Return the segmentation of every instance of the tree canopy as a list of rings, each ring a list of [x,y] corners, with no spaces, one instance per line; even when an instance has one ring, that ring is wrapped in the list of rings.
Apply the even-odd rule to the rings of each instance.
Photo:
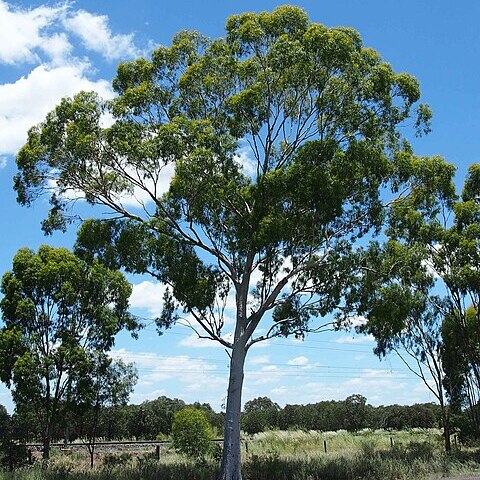
[[[444,428],[448,427],[448,410],[445,398],[445,390],[456,407],[471,407],[477,403],[480,395],[479,317],[480,254],[480,169],[478,164],[470,165],[461,197],[457,195],[453,181],[454,167],[438,169],[435,164],[422,164],[421,182],[414,184],[411,195],[399,199],[391,205],[386,220],[386,243],[371,243],[364,258],[361,279],[352,297],[358,302],[357,311],[369,320],[360,330],[373,334],[377,340],[377,353],[383,355],[392,350],[413,360],[416,372],[439,401],[442,408]],[[448,437],[446,433],[446,447],[449,448]]]

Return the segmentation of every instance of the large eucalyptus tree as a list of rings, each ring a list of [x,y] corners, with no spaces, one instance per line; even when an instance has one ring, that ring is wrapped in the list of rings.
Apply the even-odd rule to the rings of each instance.
[[[14,181],[20,203],[26,204],[50,190],[52,210],[43,225],[45,230],[64,229],[75,214],[67,207],[76,195],[113,213],[111,221],[90,220],[81,227],[78,251],[131,271],[150,274],[169,286],[158,326],[169,327],[183,311],[188,313],[204,336],[219,342],[231,353],[221,478],[240,479],[240,416],[245,357],[251,345],[276,336],[302,335],[332,321],[330,314],[343,307],[343,295],[356,274],[356,241],[379,230],[383,220],[384,199],[391,180],[394,192],[409,178],[409,165],[416,160],[399,127],[406,124],[428,131],[429,109],[424,106],[412,107],[419,99],[419,84],[407,73],[398,73],[373,50],[364,47],[358,32],[349,28],[329,28],[311,21],[302,9],[285,5],[269,13],[246,13],[228,18],[225,37],[211,40],[196,32],[181,32],[174,37],[171,46],[156,48],[151,57],[120,64],[113,85],[117,95],[112,101],[102,101],[96,94],[83,92],[63,102],[32,130],[17,158],[19,173]],[[233,337],[225,337],[225,300],[233,291],[236,311]],[[316,317],[326,318],[321,325],[310,322]],[[266,324],[261,334],[257,328],[262,320]]]

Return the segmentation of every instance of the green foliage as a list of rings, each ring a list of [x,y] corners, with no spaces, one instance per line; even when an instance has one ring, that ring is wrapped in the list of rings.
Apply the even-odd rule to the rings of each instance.
[[[354,432],[363,429],[380,429],[399,430],[415,428],[434,428],[440,425],[440,407],[432,403],[406,406],[402,405],[394,405],[374,407],[366,403],[366,397],[356,394],[348,397],[342,401],[324,401],[316,403],[303,405],[286,405],[283,409],[266,397],[260,397],[246,403],[242,417],[242,428],[244,432],[251,434],[278,429],[284,430],[301,429],[305,431],[333,431],[344,430]]]
[[[179,452],[192,458],[203,459],[211,450],[213,445],[212,441],[214,437],[212,428],[204,413],[200,410],[190,408],[186,408],[176,413],[173,423],[171,437],[174,448]]]
[[[133,364],[126,364],[120,360],[114,361],[102,352],[96,351],[89,359],[90,364],[88,368],[89,374],[87,378],[82,378],[79,382],[78,388],[73,393],[76,397],[68,399],[80,407],[97,409],[126,404],[137,380],[137,373]]]
[[[435,161],[415,158],[397,128],[410,117],[420,94],[417,80],[405,73],[396,73],[374,50],[364,47],[360,36],[353,28],[329,28],[309,21],[306,13],[298,7],[282,6],[270,12],[240,14],[227,19],[225,38],[211,40],[195,32],[182,32],[174,37],[170,46],[157,48],[150,58],[120,63],[113,85],[118,97],[106,103],[93,93],[81,92],[72,99],[66,99],[29,133],[29,138],[17,157],[19,173],[14,181],[20,203],[29,204],[47,187],[47,173],[55,172],[57,189],[44,230],[64,228],[70,220],[66,215],[67,200],[64,193],[74,186],[90,203],[108,205],[120,218],[114,222],[86,222],[79,235],[78,251],[138,273],[148,272],[172,287],[158,327],[168,327],[179,317],[175,307],[193,312],[215,327],[206,333],[222,342],[223,315],[214,308],[230,288],[243,289],[256,269],[263,275],[257,288],[258,308],[243,322],[252,326],[245,330],[250,337],[266,311],[275,308],[271,335],[303,335],[312,317],[329,315],[338,305],[355,269],[351,246],[356,239],[381,226],[383,219],[380,191],[390,179],[398,189],[413,168],[421,170]],[[135,190],[142,190],[152,203],[142,212],[126,209],[119,199]],[[250,143],[253,174],[243,169],[235,156],[241,143]],[[428,129],[429,109],[420,105],[417,120],[418,129]],[[159,179],[169,167],[175,172],[166,193],[160,189]],[[280,281],[288,275],[295,284],[298,295],[288,294]],[[113,114],[114,124],[103,129],[99,118],[106,112]],[[282,266],[285,257],[290,259],[295,268],[287,272]],[[306,303],[311,292],[318,301]],[[329,281],[333,272],[339,277],[335,283]]]
[[[344,427],[347,431],[356,431],[367,426],[367,422],[366,413],[367,415],[366,401],[367,399],[363,396],[358,394],[354,394],[346,398],[344,402],[344,418],[345,422]]]
[[[92,372],[92,355],[111,349],[116,334],[124,328],[132,330],[137,326],[135,319],[128,313],[128,301],[132,288],[120,272],[111,270],[95,261],[88,265],[66,249],[41,246],[37,253],[25,248],[19,250],[13,260],[13,269],[3,275],[1,286],[3,297],[0,303],[4,324],[0,332],[0,377],[11,389],[18,412],[34,411],[38,422],[42,425],[44,441],[48,443],[52,427],[59,416],[61,408],[67,405],[66,400],[80,391]]]
[[[274,428],[278,425],[278,415],[280,408],[277,404],[267,397],[259,397],[245,403],[244,410],[241,421],[242,430],[249,434],[253,434]]]
[[[128,428],[123,435],[127,437],[131,436],[141,439],[155,439],[157,435],[162,434],[167,436],[171,434],[172,426],[175,414],[180,410],[186,407],[185,402],[178,399],[171,399],[163,396],[154,400],[144,402],[137,406],[130,405],[127,409],[127,419],[121,423]],[[117,412],[112,412],[114,419],[120,412]]]
[[[68,407],[67,424],[73,424],[77,427],[76,434],[86,439],[87,446],[90,456],[90,464],[93,469],[94,463],[95,444],[99,435],[99,427],[102,411],[106,408],[126,404],[137,380],[137,372],[133,364],[126,364],[120,360],[114,361],[103,352],[95,352],[90,357],[89,373],[87,377],[81,379],[73,390],[68,392]]]
[[[470,410],[472,423],[480,436],[480,420],[471,406],[478,402],[480,373],[479,301],[480,275],[480,208],[479,167],[476,163],[469,167],[461,198],[457,195],[453,181],[454,168],[445,164],[437,158],[419,161],[402,155],[399,159],[397,174],[399,179],[410,177],[410,182],[413,186],[412,193],[391,203],[388,213],[385,232],[387,241],[382,244],[372,242],[363,253],[363,268],[357,284],[350,291],[351,309],[354,304],[358,312],[369,320],[360,330],[374,335],[377,341],[377,352],[380,356],[392,351],[400,355],[405,351],[418,361],[416,371],[442,406],[442,424],[448,430],[449,414],[445,392],[453,408],[458,411],[465,407]],[[435,381],[429,385],[430,377]]]
[[[27,455],[24,443],[19,439],[18,430],[14,417],[10,417],[4,407],[0,404],[0,468],[12,471],[26,464]]]
[[[267,397],[260,397],[251,403],[247,401],[241,420],[242,431],[251,434],[272,430],[282,430],[327,431],[348,430],[353,431],[365,428],[372,429],[387,429],[391,431],[416,428],[437,428],[440,424],[440,407],[434,404],[396,405],[374,407],[368,404],[359,404],[357,408],[346,408],[353,400],[327,401],[303,405],[290,405],[280,408]],[[92,404],[85,405],[75,400],[75,411],[65,417],[55,431],[57,439],[63,436],[65,424],[68,427],[70,440],[89,437],[96,418],[96,435],[107,440],[123,440],[127,439],[150,440],[169,440],[175,414],[187,406],[182,400],[159,397],[158,399],[144,402],[138,405],[112,404],[110,399],[96,412]],[[24,409],[16,411],[15,420],[20,437],[34,440],[41,437],[42,431],[38,424],[37,413]],[[203,410],[215,432],[222,432],[224,427],[224,414],[214,412],[209,405],[195,403],[187,407]],[[467,431],[466,419],[460,419],[454,424]]]

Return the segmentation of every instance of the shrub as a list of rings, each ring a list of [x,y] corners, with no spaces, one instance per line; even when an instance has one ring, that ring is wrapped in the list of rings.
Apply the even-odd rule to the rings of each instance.
[[[12,471],[26,463],[27,455],[26,446],[17,440],[16,429],[17,425],[15,423],[14,418],[10,417],[4,407],[0,404],[0,469],[4,468]]]
[[[103,460],[103,465],[105,469],[112,469],[118,467],[125,467],[131,460],[133,456],[129,453],[125,452],[120,454],[115,454],[111,453],[106,455]]]
[[[27,454],[25,445],[17,443],[13,440],[8,438],[4,438],[0,440],[0,470],[2,467],[11,471],[12,471],[26,464]]]
[[[214,436],[212,427],[203,411],[197,409],[185,408],[176,413],[173,421],[171,437],[174,448],[179,452],[193,458],[200,459],[205,457],[212,449],[212,441]]]
[[[241,421],[242,430],[246,433],[251,435],[257,433],[264,432],[267,428],[267,424],[265,416],[262,411],[253,411],[255,412],[244,413],[242,414]]]

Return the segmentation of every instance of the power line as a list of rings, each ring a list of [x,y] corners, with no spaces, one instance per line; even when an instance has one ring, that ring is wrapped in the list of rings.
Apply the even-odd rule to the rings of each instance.
[[[277,371],[269,372],[259,371],[255,372],[249,371],[245,371],[246,377],[251,376],[265,376],[266,373],[281,377],[303,378],[316,379],[354,379],[369,380],[390,379],[394,378],[400,380],[408,380],[418,378],[414,375],[404,373],[400,374],[390,374],[370,376],[366,374],[364,375],[340,375],[335,373],[317,374],[311,374],[289,373]],[[220,378],[227,380],[228,371],[196,370],[161,370],[157,371],[151,370],[145,370],[153,374],[158,373],[166,373],[192,375],[208,375],[209,377]]]
[[[307,367],[310,371],[314,371],[316,369],[330,369],[355,370],[373,372],[409,373],[412,373],[407,369],[394,369],[359,367],[342,365],[325,365],[327,364],[315,365],[310,364],[304,365],[296,365],[288,363],[278,363],[269,361],[260,364],[260,365],[271,366],[279,366],[295,368],[299,369]],[[207,357],[193,357],[185,355],[171,356],[160,356],[153,353],[140,353],[129,354],[126,356],[114,355],[124,359],[131,359],[133,362],[144,359],[161,360],[179,360],[181,359],[199,361],[205,361],[211,363],[219,363],[223,364],[229,361],[227,358],[223,359],[218,359]],[[162,371],[161,367],[151,367],[145,366],[138,369],[150,369],[156,371]],[[175,368],[171,371],[181,371],[182,369]],[[265,372],[265,370],[257,370],[255,371]]]
[[[366,369],[367,371],[356,372],[352,371],[350,375],[346,372],[341,372],[329,371],[325,372],[311,371],[296,372],[281,370],[245,370],[245,375],[264,376],[268,374],[271,375],[311,378],[353,378],[351,377],[366,379],[393,378],[391,377],[399,378],[416,377],[413,373],[382,370],[376,370]],[[183,374],[207,374],[211,376],[225,376],[230,372],[226,369],[221,370],[215,369],[189,369],[144,367],[139,367],[137,371],[153,374],[160,373]],[[336,367],[327,367],[331,369]]]
[[[278,341],[274,338],[269,340],[272,341],[272,345],[278,346],[282,346],[298,348],[304,348],[320,350],[327,350],[347,352],[364,353],[372,353],[372,348],[368,347],[364,348],[360,347],[355,348],[344,348],[322,347],[317,347],[309,345],[305,345],[303,341],[298,343],[282,343]],[[333,341],[309,340],[304,341],[309,343],[326,344],[338,344],[338,342]],[[174,335],[186,337],[190,337],[192,334],[177,332],[168,332],[168,335]],[[156,329],[145,328],[141,331],[152,331],[156,332]],[[215,342],[214,339],[210,341]]]

